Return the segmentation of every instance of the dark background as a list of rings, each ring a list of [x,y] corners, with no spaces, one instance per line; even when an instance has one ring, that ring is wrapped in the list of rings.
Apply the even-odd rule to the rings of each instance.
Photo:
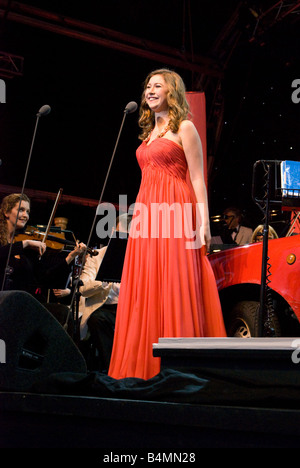
[[[211,216],[220,214],[227,205],[238,205],[244,212],[246,221],[254,228],[262,220],[262,213],[252,198],[252,172],[255,161],[267,159],[299,159],[299,123],[300,105],[292,102],[292,81],[300,78],[299,57],[300,2],[283,2],[280,11],[275,1],[240,2],[234,1],[173,0],[156,3],[132,0],[88,1],[75,3],[71,1],[40,1],[12,2],[0,0],[0,51],[24,57],[23,75],[4,79],[6,84],[6,103],[0,104],[0,186],[22,187],[38,110],[44,104],[51,105],[51,113],[39,120],[25,189],[55,194],[62,188],[64,196],[78,197],[78,202],[62,202],[57,209],[57,216],[66,216],[69,220],[68,226],[80,240],[86,241],[94,218],[96,203],[100,196],[123,116],[123,110],[129,101],[140,101],[143,80],[151,70],[165,66],[174,69],[183,77],[188,91],[205,91],[207,106],[207,141],[209,161],[208,188]],[[145,48],[144,56],[66,36],[53,26],[52,31],[17,20],[10,15],[17,12],[20,4],[27,5],[109,29],[176,49],[181,57],[191,53],[196,69],[173,65],[150,58],[151,46]],[[128,205],[134,202],[140,184],[140,172],[134,155],[138,144],[138,112],[127,116],[102,201],[118,204],[120,194],[127,195]],[[33,196],[31,224],[47,224],[53,205],[52,198]],[[197,70],[198,56],[212,61],[218,76],[213,76],[212,68]],[[286,215],[279,214],[276,219],[285,220]],[[92,207],[86,200],[95,200]],[[125,42],[121,35],[118,43]],[[47,24],[55,24],[50,18]]]

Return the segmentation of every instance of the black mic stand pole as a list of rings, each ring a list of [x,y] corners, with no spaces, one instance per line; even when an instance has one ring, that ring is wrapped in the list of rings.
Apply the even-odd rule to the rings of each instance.
[[[118,145],[119,141],[127,114],[132,113],[137,109],[137,105],[134,101],[130,101],[127,105],[124,110],[124,114],[114,148],[106,175],[105,179],[99,199],[98,204],[99,206],[102,202],[102,200],[113,161]],[[80,295],[79,291],[79,287],[83,284],[80,279],[82,271],[85,261],[87,251],[86,249],[82,257],[81,263],[77,277],[75,283],[71,300],[69,307],[69,311],[67,315],[65,325],[64,323],[64,328],[66,331],[69,317],[72,310],[74,315],[73,307],[75,296],[77,308],[79,305],[79,297]],[[91,239],[94,229],[96,223],[97,215],[97,209],[96,211],[90,231],[87,243],[87,248],[89,247]],[[78,309],[76,312],[76,317],[78,314]],[[78,328],[76,323],[75,329]]]
[[[11,241],[8,255],[2,284],[1,291],[3,291],[7,278],[12,272],[11,267],[9,267],[9,264],[13,242],[15,237],[17,222],[20,210],[22,200],[25,188],[30,163],[34,144],[37,130],[38,123],[41,116],[49,114],[51,110],[50,106],[44,104],[36,115],[36,121],[33,135],[30,150],[26,168],[20,197],[16,220],[14,227],[12,239]]]
[[[79,276],[80,260],[79,262],[79,266],[77,262],[78,258],[77,256],[74,261],[74,265],[72,271],[72,292],[70,310],[69,308],[66,320],[64,325],[64,329],[67,330],[68,326],[68,322],[70,318],[70,311],[72,308],[73,339],[75,343],[80,341],[80,331],[78,326],[79,320],[79,310],[80,298],[81,294],[79,289],[83,284]],[[74,299],[72,298],[74,293]]]

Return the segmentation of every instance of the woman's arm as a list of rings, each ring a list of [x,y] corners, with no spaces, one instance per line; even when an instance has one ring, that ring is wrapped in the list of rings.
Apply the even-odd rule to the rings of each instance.
[[[46,249],[46,245],[44,242],[35,240],[27,239],[22,241],[24,250],[25,249],[31,249],[38,252],[41,257],[44,253]]]
[[[207,193],[203,169],[203,155],[202,144],[198,133],[193,123],[188,120],[186,120],[181,123],[178,133],[180,137],[182,146],[185,154],[188,166],[190,178],[196,198],[197,203],[199,204],[202,218],[202,226],[204,239],[207,249],[209,249],[211,238]]]

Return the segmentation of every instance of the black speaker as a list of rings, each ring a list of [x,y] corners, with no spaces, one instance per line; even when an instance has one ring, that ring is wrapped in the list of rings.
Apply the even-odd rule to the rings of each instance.
[[[0,390],[21,391],[29,390],[33,384],[43,379],[53,373],[64,372],[87,373],[87,368],[84,358],[71,338],[60,324],[47,309],[28,293],[21,291],[5,291],[0,293]]]

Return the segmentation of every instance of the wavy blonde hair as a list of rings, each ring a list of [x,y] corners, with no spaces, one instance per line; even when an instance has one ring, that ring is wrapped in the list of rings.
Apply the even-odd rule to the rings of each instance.
[[[264,227],[264,225],[258,225],[255,229],[252,235],[251,242],[252,243],[257,242],[257,238],[259,234],[262,235],[263,235]],[[269,226],[269,238],[273,239],[278,238],[278,235],[275,230],[272,226]]]
[[[26,194],[20,195],[22,194],[17,193],[13,193],[3,198],[0,208],[0,245],[2,246],[7,244],[7,237],[8,233],[7,228],[7,224],[6,213],[10,212],[15,206],[17,204],[22,200],[26,201],[30,204],[30,200]]]
[[[168,88],[167,102],[169,107],[169,127],[172,132],[177,133],[181,122],[187,118],[190,108],[185,96],[186,89],[182,78],[175,72],[165,68],[152,71],[147,77],[144,83],[144,89],[142,95],[139,113],[139,125],[142,131],[138,139],[145,140],[154,127],[155,123],[155,114],[148,106],[145,99],[145,92],[149,81],[153,76],[158,75],[163,76]]]

